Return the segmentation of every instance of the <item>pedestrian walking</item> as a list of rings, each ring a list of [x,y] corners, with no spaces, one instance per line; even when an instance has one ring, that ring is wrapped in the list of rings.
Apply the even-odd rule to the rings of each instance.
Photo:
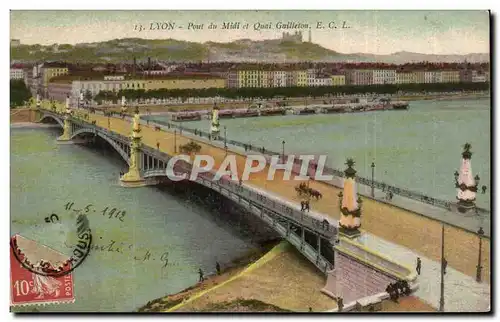
[[[301,201],[301,211],[304,211],[305,207],[305,202],[303,201]]]
[[[343,310],[344,305],[343,304],[343,299],[342,297],[338,297],[337,300],[338,312],[342,312]]]
[[[221,273],[221,268],[219,263],[217,261],[216,263],[216,269],[217,275],[220,275]]]
[[[485,193],[487,189],[487,188],[484,184],[481,188],[482,190],[482,194],[486,194]]]
[[[201,268],[199,268],[199,273],[198,271],[199,275],[199,282],[201,282],[205,279],[204,278],[203,272]]]
[[[401,282],[402,288],[402,293],[407,296],[411,294],[411,289],[409,285],[408,281],[404,280]]]
[[[310,210],[310,205],[309,201],[305,201],[305,211],[306,209],[308,213]]]
[[[159,150],[160,144],[158,141],[156,144],[157,146],[158,151]]]
[[[398,292],[397,287],[394,283],[391,283],[387,286],[386,291],[389,295],[391,300],[397,303],[398,296]]]
[[[421,260],[418,256],[417,258],[417,262],[416,267],[417,274],[420,275],[421,271]]]

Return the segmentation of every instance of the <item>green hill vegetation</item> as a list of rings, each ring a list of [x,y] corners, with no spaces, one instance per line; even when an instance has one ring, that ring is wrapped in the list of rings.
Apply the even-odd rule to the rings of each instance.
[[[244,57],[247,51],[254,51],[261,52],[264,57],[266,53],[283,54],[290,58],[306,60],[322,59],[326,57],[339,55],[335,52],[327,49],[316,44],[272,41],[219,43],[213,42],[200,43],[169,39],[154,39],[126,38],[124,39],[117,39],[101,42],[72,45],[68,44],[55,44],[47,46],[35,45],[24,45],[10,48],[11,60],[22,61],[39,61],[62,60],[70,62],[111,62],[130,61],[135,57],[140,60],[149,57],[162,60],[181,61],[195,61],[206,60],[211,52],[219,54],[227,54],[237,57]]]

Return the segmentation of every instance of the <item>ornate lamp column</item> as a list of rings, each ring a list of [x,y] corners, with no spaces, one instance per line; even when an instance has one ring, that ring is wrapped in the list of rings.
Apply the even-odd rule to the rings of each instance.
[[[36,98],[36,107],[38,110],[41,106],[40,94],[37,93]]]
[[[69,96],[67,96],[66,101],[66,106],[64,118],[63,134],[58,138],[57,137],[57,141],[71,141],[72,131],[72,126],[70,120],[72,112],[70,106],[70,100]]]
[[[39,120],[40,119],[42,114],[40,110],[41,109],[41,105],[40,96],[37,92],[36,99],[30,98],[30,107],[32,111],[30,111],[30,120],[31,122],[34,117],[35,120]]]
[[[349,167],[344,171],[345,175],[343,188],[343,192],[339,192],[340,204],[340,210],[339,233],[343,236],[350,238],[354,238],[360,235],[359,229],[361,225],[361,199],[357,196],[357,192],[355,178],[356,170],[353,169],[354,162],[353,159],[347,159],[346,165]]]
[[[122,96],[121,101],[121,111],[124,115],[127,111],[127,109],[125,96]]]
[[[220,132],[219,115],[219,110],[216,104],[214,102],[214,106],[212,110],[211,127],[211,137],[215,140],[217,140],[219,136]]]
[[[462,153],[462,159],[461,166],[459,171],[455,171],[455,185],[457,189],[458,210],[463,213],[473,209],[477,206],[475,204],[477,188],[480,179],[478,175],[473,177],[471,166],[471,160],[472,152],[470,151],[471,145],[467,142],[464,146],[464,150]]]
[[[141,162],[141,155],[142,157],[141,149],[142,141],[139,110],[136,106],[133,122],[131,140],[130,158],[129,171],[121,177],[122,185],[129,187],[140,187],[145,185],[145,181],[142,177],[140,172]]]

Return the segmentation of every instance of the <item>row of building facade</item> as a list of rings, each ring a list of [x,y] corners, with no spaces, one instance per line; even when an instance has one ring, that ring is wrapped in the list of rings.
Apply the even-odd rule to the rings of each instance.
[[[140,73],[122,73],[116,72],[110,75],[103,72],[85,71],[72,71],[63,63],[42,63],[29,68],[15,65],[11,66],[10,75],[11,79],[23,79],[34,95],[39,92],[43,97],[63,100],[69,95],[73,97],[79,96],[78,93],[90,92],[93,97],[101,91],[117,91],[127,89],[137,90],[182,89],[225,88],[250,88],[297,87],[367,85],[430,83],[490,82],[490,72],[465,68],[457,69],[426,69],[356,68],[325,72],[324,70],[311,68],[303,69],[281,67],[277,65],[248,65],[242,68],[230,68],[211,73],[200,73],[184,71],[180,72],[172,69],[167,72],[163,70],[150,70]]]
[[[275,70],[246,69],[242,70],[233,70],[228,72],[227,81],[227,86],[231,88],[260,87],[277,87],[306,86],[310,87],[319,86],[371,85],[396,84],[427,83],[449,83],[472,82],[488,82],[490,79],[489,72],[465,69],[463,70],[407,70],[385,69],[350,69],[326,74],[314,69],[302,70]]]

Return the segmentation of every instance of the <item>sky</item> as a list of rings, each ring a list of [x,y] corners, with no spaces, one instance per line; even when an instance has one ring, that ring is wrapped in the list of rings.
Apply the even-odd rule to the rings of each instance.
[[[10,15],[10,38],[20,39],[22,44],[71,44],[104,41],[119,38],[175,39],[198,42],[229,42],[244,38],[255,40],[280,38],[282,33],[302,30],[306,41],[311,30],[312,41],[326,48],[343,53],[359,53],[388,54],[401,51],[415,52],[429,54],[450,54],[489,53],[489,13],[485,11],[374,11],[367,10],[349,11],[306,11],[300,10],[288,11],[282,10],[270,11],[157,11],[21,11],[11,10]],[[278,22],[284,23],[293,22],[303,24],[303,29],[277,29]],[[222,30],[222,23],[240,22],[240,29]],[[175,24],[174,30],[150,30],[158,27],[157,23]],[[188,28],[194,25],[203,25],[201,29]],[[211,23],[217,25],[217,29],[207,28]],[[270,24],[272,29],[258,28]],[[146,30],[139,31],[139,24]],[[248,29],[243,29],[244,24],[248,24]]]

